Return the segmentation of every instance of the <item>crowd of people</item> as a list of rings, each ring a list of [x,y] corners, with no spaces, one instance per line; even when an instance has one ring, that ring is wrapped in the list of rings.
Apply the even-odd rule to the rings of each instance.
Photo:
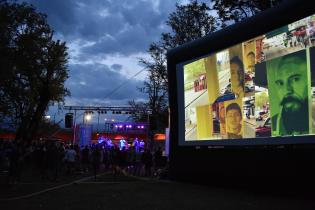
[[[81,148],[77,145],[66,144],[62,142],[54,141],[34,142],[28,145],[24,145],[11,141],[2,141],[0,143],[0,172],[2,176],[6,176],[6,183],[15,183],[21,181],[23,173],[26,169],[31,169],[32,173],[37,174],[39,179],[53,181],[57,181],[64,176],[69,176],[77,174],[91,173],[95,176],[102,171],[107,171],[111,173],[115,176],[121,174],[127,174],[137,176],[149,176],[147,177],[157,176],[167,165],[166,157],[162,156],[162,151],[160,147],[153,152],[146,148],[137,148],[134,146],[127,148],[113,144],[109,147],[105,144],[94,144],[82,147]]]

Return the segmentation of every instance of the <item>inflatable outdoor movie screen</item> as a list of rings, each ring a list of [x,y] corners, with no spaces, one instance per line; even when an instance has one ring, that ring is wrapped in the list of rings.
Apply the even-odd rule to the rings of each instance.
[[[178,65],[177,70],[183,72],[183,80],[184,98],[184,104],[179,105],[184,107],[185,142],[207,140],[249,139],[249,138],[311,135],[315,134],[315,15],[312,15],[274,30],[228,48],[201,58]]]

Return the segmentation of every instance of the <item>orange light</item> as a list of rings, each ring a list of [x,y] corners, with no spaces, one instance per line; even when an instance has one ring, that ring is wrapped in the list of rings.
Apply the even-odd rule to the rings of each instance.
[[[165,134],[155,134],[154,136],[154,140],[157,141],[164,141],[165,139]]]

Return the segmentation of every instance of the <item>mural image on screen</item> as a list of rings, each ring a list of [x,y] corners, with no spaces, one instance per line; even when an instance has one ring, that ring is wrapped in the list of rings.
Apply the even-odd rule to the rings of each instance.
[[[308,17],[282,27],[219,52],[213,53],[206,57],[190,62],[185,62],[182,68],[184,75],[185,127],[185,141],[222,140],[247,139],[252,138],[315,134],[315,18],[315,14]]]

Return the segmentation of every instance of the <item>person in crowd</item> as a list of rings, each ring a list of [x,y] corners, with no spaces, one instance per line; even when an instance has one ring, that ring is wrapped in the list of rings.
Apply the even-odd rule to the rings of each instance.
[[[134,169],[133,174],[137,176],[140,176],[141,174],[142,164],[141,159],[142,155],[142,151],[140,148],[137,152],[137,150],[135,151],[134,160]]]
[[[67,169],[67,173],[68,175],[73,173],[74,171],[75,163],[77,154],[76,153],[72,144],[71,146],[66,148],[65,155],[65,161]]]
[[[150,151],[147,149],[146,148],[142,155],[141,160],[142,164],[144,165],[145,175],[146,176],[151,176],[152,159],[152,155]]]
[[[111,151],[111,157],[112,169],[112,173],[115,177],[116,176],[118,175],[120,171],[119,170],[119,165],[120,151],[118,146],[116,145],[114,145],[112,150]]]
[[[101,156],[103,157],[102,160],[104,167],[105,170],[108,170],[110,165],[110,160],[109,162],[110,158],[110,154],[109,151],[105,146],[104,149],[102,151],[103,155]]]
[[[89,147],[87,145],[83,148],[85,149],[82,149],[81,154],[81,160],[82,168],[83,172],[88,172],[89,168],[90,152]]]
[[[96,179],[97,172],[99,171],[101,159],[101,155],[100,148],[96,145],[94,145],[92,149],[92,163],[93,167],[94,177]]]
[[[121,173],[126,174],[125,167],[126,169],[127,163],[127,152],[125,147],[122,147],[120,152],[119,155],[119,168],[120,172],[123,172]]]
[[[20,167],[19,163],[20,155],[21,155],[17,144],[15,143],[11,143],[8,148],[7,152],[9,159],[9,170],[8,183],[16,183],[20,181]]]
[[[162,151],[161,147],[157,147],[159,148],[155,151],[154,156],[154,170],[156,174],[157,172],[162,166]]]

